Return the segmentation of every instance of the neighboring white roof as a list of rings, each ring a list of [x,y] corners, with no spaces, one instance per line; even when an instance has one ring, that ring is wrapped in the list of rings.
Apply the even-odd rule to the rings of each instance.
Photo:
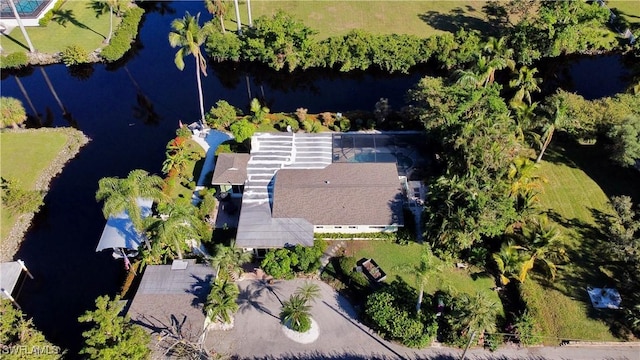
[[[134,250],[138,249],[143,240],[143,235],[139,234],[134,228],[129,216],[125,211],[115,216],[110,216],[106,224],[96,250],[96,252],[109,248],[124,248]],[[151,215],[151,208],[153,201],[149,199],[138,199],[137,202],[141,209],[141,213],[143,218]]]
[[[22,266],[16,261],[14,262],[10,262],[0,263],[0,288],[6,290],[7,293],[12,294],[14,289],[15,288],[22,271]],[[6,295],[2,292],[0,292],[0,298],[6,298]]]

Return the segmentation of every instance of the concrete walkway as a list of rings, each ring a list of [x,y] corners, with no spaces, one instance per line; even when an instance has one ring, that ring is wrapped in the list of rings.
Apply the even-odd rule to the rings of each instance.
[[[229,331],[213,331],[208,334],[206,346],[217,352],[241,359],[452,359],[460,359],[462,350],[442,347],[416,350],[383,340],[376,334],[357,320],[353,307],[327,284],[312,280],[321,288],[321,296],[312,307],[312,316],[317,322],[319,329],[319,338],[311,344],[300,344],[290,339],[284,334],[279,321],[281,302],[287,299],[304,280],[297,280],[268,282],[257,280],[247,280],[239,282],[241,292],[239,300],[240,308],[235,317],[235,328]],[[557,347],[541,347],[527,348],[505,347],[493,353],[482,349],[471,349],[467,354],[467,359],[619,359],[640,360],[640,346],[622,345],[621,346]]]

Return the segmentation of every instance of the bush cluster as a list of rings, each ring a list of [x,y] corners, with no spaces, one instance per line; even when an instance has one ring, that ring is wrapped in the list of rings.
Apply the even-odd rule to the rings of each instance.
[[[66,47],[61,53],[61,57],[63,62],[67,67],[75,65],[83,64],[88,62],[89,53],[85,49],[78,45],[73,44]]]
[[[43,205],[43,195],[40,191],[23,189],[18,186],[16,182],[2,178],[0,181],[0,188],[3,206],[9,213],[15,216],[26,213],[35,212]]]
[[[381,335],[390,340],[396,340],[407,346],[419,348],[427,346],[435,337],[437,333],[437,324],[433,315],[423,313],[415,314],[406,300],[407,285],[395,281],[391,285],[373,293],[368,297],[365,307],[365,312],[366,318],[370,323]],[[411,292],[411,298],[415,297],[415,293]]]
[[[278,249],[269,250],[261,263],[261,268],[268,274],[275,278],[286,279],[292,279],[297,272],[306,273],[310,273],[320,268],[320,259],[326,247],[326,243],[321,240],[314,240],[314,247],[306,247],[299,245]]]
[[[339,258],[338,262],[342,275],[349,281],[349,285],[355,285],[361,288],[367,288],[369,285],[369,281],[365,274],[361,271],[357,271],[357,260],[353,257],[347,256]]]
[[[101,57],[108,62],[112,62],[121,58],[131,48],[131,44],[138,34],[138,26],[144,13],[144,10],[138,7],[131,7],[124,14],[121,22],[117,29],[114,32],[110,42],[101,52]]]
[[[15,68],[19,68],[28,65],[28,58],[26,52],[15,52],[4,56],[0,56],[0,68],[2,69]]]

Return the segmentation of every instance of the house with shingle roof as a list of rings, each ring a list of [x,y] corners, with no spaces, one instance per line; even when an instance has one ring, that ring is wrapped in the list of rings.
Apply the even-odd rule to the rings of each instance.
[[[277,248],[296,245],[313,246],[314,233],[355,233],[396,232],[404,223],[402,210],[408,184],[407,177],[409,172],[406,140],[399,135],[368,134],[298,133],[257,133],[252,138],[251,154],[221,154],[215,166],[212,185],[221,185],[227,180],[234,185],[239,185],[241,180],[244,185],[235,245],[247,249]]]

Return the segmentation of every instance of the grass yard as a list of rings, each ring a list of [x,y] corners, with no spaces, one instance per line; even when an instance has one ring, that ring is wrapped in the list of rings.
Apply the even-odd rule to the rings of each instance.
[[[339,1],[260,1],[255,0],[251,2],[253,19],[263,15],[270,16],[280,9],[286,12],[318,32],[317,36],[321,39],[337,35],[343,35],[354,29],[362,29],[375,34],[409,34],[425,37],[444,32],[454,32],[461,28],[485,31],[492,29],[482,10],[487,1],[359,1],[355,0]],[[226,27],[232,30],[236,29],[235,16],[233,9],[227,13]],[[241,21],[244,25],[248,24],[246,1],[240,1]]]
[[[47,53],[56,53],[61,51],[69,45],[75,44],[80,46],[89,52],[104,46],[103,42],[109,33],[109,15],[105,14],[97,18],[94,11],[88,7],[90,1],[66,1],[61,7],[60,11],[70,11],[67,23],[63,26],[53,20],[45,27],[27,27],[26,30],[34,47],[40,52]],[[19,28],[14,28],[9,35],[1,35],[0,39],[3,50],[7,53],[22,51],[28,51],[28,46]],[[120,18],[114,16],[113,25],[114,31],[120,22]]]
[[[614,311],[596,311],[592,309],[586,290],[587,286],[601,287],[613,285],[604,268],[609,264],[601,255],[607,245],[606,235],[602,232],[599,219],[613,213],[607,201],[610,196],[626,194],[632,196],[637,203],[640,193],[640,173],[634,170],[621,168],[612,164],[601,145],[582,145],[566,143],[549,150],[540,166],[539,173],[548,180],[540,197],[541,208],[552,210],[551,218],[559,224],[567,238],[566,243],[571,261],[559,271],[555,283],[550,283],[534,277],[524,284],[525,296],[541,324],[550,343],[557,343],[557,338],[595,340],[613,340],[617,331],[619,313]]]
[[[12,179],[18,181],[21,186],[28,189],[34,189],[37,178],[41,175],[44,169],[56,158],[67,142],[68,136],[62,132],[49,132],[32,131],[28,132],[0,132],[0,176],[7,179]],[[2,211],[0,227],[1,229],[1,239],[5,239],[12,227],[15,220],[7,211]]]
[[[345,253],[358,259],[365,258],[373,258],[387,274],[387,283],[399,276],[410,285],[414,286],[416,280],[410,275],[402,272],[395,268],[406,264],[410,266],[417,265],[420,260],[422,248],[419,244],[399,245],[393,242],[385,240],[374,240],[368,241],[355,240],[347,242]],[[502,304],[496,292],[490,289],[495,286],[494,279],[477,269],[458,269],[452,266],[433,276],[425,289],[425,293],[432,294],[440,289],[445,290],[451,289],[462,293],[473,294],[477,292],[483,292],[494,302]]]
[[[609,7],[614,11],[625,17],[628,22],[636,26],[640,26],[640,3],[636,0],[608,0],[607,3]]]

